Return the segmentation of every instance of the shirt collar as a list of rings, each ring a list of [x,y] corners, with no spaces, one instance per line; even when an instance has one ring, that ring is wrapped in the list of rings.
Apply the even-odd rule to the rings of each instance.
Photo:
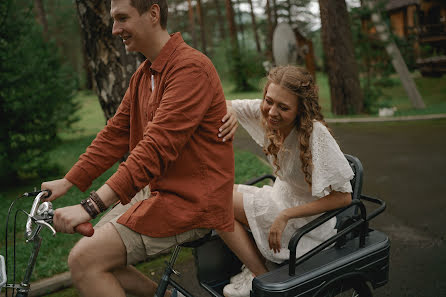
[[[184,42],[180,32],[175,33],[170,35],[171,37],[163,47],[158,55],[155,60],[151,64],[147,59],[146,61],[147,63],[144,68],[148,70],[147,72],[151,74],[151,73],[155,72],[159,73],[162,72],[165,66],[169,60],[172,54],[180,44]]]

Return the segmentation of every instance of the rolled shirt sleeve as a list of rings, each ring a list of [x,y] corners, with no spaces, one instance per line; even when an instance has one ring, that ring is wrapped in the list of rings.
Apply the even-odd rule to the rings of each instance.
[[[91,185],[92,181],[98,177],[124,156],[129,150],[130,113],[129,109],[131,94],[130,87],[126,93],[117,111],[113,117],[109,119],[106,126],[98,134],[95,139],[87,149],[85,153],[80,156],[79,160],[64,177],[74,184],[82,191],[86,191]]]

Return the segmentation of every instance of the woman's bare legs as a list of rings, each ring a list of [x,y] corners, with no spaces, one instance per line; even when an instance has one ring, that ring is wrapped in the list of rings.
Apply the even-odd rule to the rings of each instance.
[[[234,232],[228,232],[218,231],[219,236],[221,237],[228,246],[249,269],[256,276],[266,273],[268,271],[264,263],[264,260],[253,239],[248,234],[243,225],[249,226],[243,206],[243,195],[237,191],[237,185],[234,185],[233,195],[234,213],[235,217]]]

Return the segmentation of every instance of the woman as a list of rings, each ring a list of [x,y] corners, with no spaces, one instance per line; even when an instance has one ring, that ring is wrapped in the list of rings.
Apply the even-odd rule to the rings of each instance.
[[[273,68],[269,73],[262,100],[239,100],[227,101],[228,113],[223,120],[225,124],[221,128],[220,136],[225,140],[233,137],[237,120],[263,149],[277,177],[273,186],[258,187],[235,184],[233,194],[235,221],[235,232],[219,232],[220,236],[245,265],[242,272],[231,279],[231,283],[224,288],[224,296],[229,297],[249,296],[253,278],[266,272],[265,259],[278,263],[289,259],[288,243],[294,231],[312,220],[318,215],[327,211],[350,205],[352,188],[349,181],[353,178],[353,172],[323,119],[318,101],[317,88],[310,73],[302,68],[291,66]],[[297,248],[297,256],[300,256],[336,233],[335,226],[336,221],[334,217],[302,238]],[[245,226],[251,230],[255,242],[248,236]]]

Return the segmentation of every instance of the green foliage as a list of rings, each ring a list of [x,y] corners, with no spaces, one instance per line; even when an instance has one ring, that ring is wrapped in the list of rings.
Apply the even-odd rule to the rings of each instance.
[[[386,44],[379,40],[377,36],[369,33],[373,27],[372,23],[369,19],[371,11],[364,7],[353,8],[351,12],[352,33],[355,46],[355,55],[358,63],[360,75],[360,82],[364,97],[364,111],[368,113],[376,113],[379,107],[387,107],[390,98],[386,97],[382,89],[393,86],[393,81],[389,78],[394,71],[390,59],[385,50]],[[364,28],[362,20],[368,20]]]
[[[409,70],[409,71],[413,71],[417,69],[416,64],[416,56],[414,44],[415,44],[417,38],[415,34],[408,34],[406,38],[401,38],[395,35],[393,35],[393,39],[395,42],[400,51],[403,58]]]
[[[221,41],[214,47],[212,56],[210,58],[216,69],[219,74],[220,78],[222,81],[229,80],[230,74],[230,69],[228,61],[230,60],[228,50],[231,46],[229,41],[227,39]]]
[[[265,71],[261,63],[266,59],[262,55],[257,53],[257,51],[251,48],[241,48],[237,51],[236,49],[231,50],[230,42],[226,40],[227,41],[222,42],[214,49],[214,53],[211,58],[222,80],[229,80],[233,82],[235,87],[233,91],[237,91],[241,92],[250,91],[257,89],[258,81],[266,75]]]
[[[77,85],[76,81],[72,76],[72,72],[61,64],[55,45],[44,41],[31,13],[32,7],[21,8],[12,0],[1,3],[0,52],[0,119],[1,123],[0,134],[0,177],[3,183],[19,177],[31,177],[37,174],[44,174],[54,169],[54,165],[50,165],[48,152],[58,141],[58,132],[69,127],[77,119],[74,115],[78,107],[73,98],[74,92]]]
[[[255,50],[246,48],[241,50],[241,66],[244,72],[244,74],[248,79],[248,81],[251,87],[250,90],[256,89],[260,80],[266,76],[266,71],[264,68],[262,63],[266,60],[264,56],[260,54]]]
[[[364,106],[365,112],[372,113],[377,113],[378,108],[394,106],[394,102],[385,91],[386,88],[392,88],[398,81],[391,78],[395,73],[391,60],[384,48],[389,44],[380,41],[374,30],[372,22],[370,18],[372,11],[365,7],[358,7],[351,10],[352,30],[354,39],[356,59],[359,65],[361,84],[364,95]],[[416,41],[416,36],[412,29],[412,34],[408,34],[405,38],[401,38],[390,32],[391,33],[390,40],[394,41],[398,48],[409,70],[413,72],[416,68],[416,55],[414,45]],[[376,6],[378,13],[385,11],[383,2]],[[386,25],[389,29],[391,27],[387,19]]]
[[[81,28],[79,23],[75,1],[59,0],[44,0],[44,5],[48,23],[48,33],[49,39],[54,41],[65,61],[74,71],[73,76],[76,75],[79,81],[79,87],[83,88],[87,87],[86,76],[84,65],[84,52],[81,35]]]

